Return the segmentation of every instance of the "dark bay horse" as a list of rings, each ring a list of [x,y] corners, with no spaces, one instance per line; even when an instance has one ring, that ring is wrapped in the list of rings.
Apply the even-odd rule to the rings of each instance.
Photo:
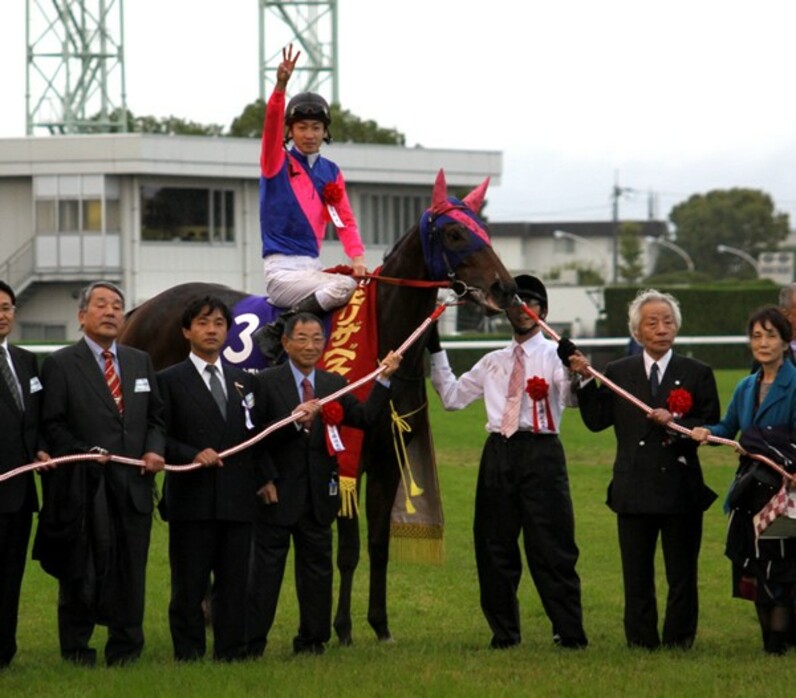
[[[492,249],[485,224],[476,216],[482,206],[488,180],[461,200],[447,196],[444,175],[440,170],[434,188],[431,206],[385,257],[380,276],[397,279],[452,282],[462,296],[494,313],[508,306],[515,291],[514,281]],[[370,567],[368,620],[380,640],[391,640],[385,599],[392,510],[402,477],[392,443],[391,420],[387,418],[365,433],[359,474],[365,473],[365,499]],[[218,296],[232,308],[248,294],[215,284],[191,283],[169,289],[131,311],[120,341],[149,351],[157,370],[182,360],[188,355],[188,346],[180,331],[180,318],[187,301],[209,294]],[[399,346],[431,313],[436,305],[437,289],[430,286],[410,287],[378,281],[378,357]],[[397,413],[406,416],[416,447],[428,449],[433,464],[433,454],[428,423],[423,362],[424,342],[423,338],[406,351],[399,371],[392,377],[393,404]],[[342,578],[334,627],[341,644],[351,644],[350,600],[353,574],[359,558],[359,529],[357,520],[340,517],[338,521],[338,567]],[[247,331],[245,341],[250,341],[251,333]]]

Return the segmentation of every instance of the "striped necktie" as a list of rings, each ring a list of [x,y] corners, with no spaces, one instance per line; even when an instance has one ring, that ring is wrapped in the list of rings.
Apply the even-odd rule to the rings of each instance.
[[[112,397],[120,414],[124,415],[124,403],[121,386],[121,382],[118,373],[116,372],[113,360],[113,353],[106,349],[102,354],[105,360],[104,376]]]

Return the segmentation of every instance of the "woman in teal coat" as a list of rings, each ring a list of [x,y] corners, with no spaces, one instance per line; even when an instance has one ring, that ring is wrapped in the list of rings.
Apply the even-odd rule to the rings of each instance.
[[[776,306],[767,306],[753,313],[747,325],[750,348],[759,367],[753,374],[742,379],[736,387],[726,414],[718,424],[695,428],[692,435],[695,440],[703,442],[711,435],[733,439],[737,433],[756,427],[776,427],[793,430],[796,425],[796,366],[788,359],[791,325]],[[782,655],[787,649],[787,638],[796,592],[796,539],[756,539],[752,523],[754,512],[744,503],[737,503],[731,492],[726,554],[733,563],[733,596],[755,601],[765,652]],[[748,471],[749,460],[742,457],[735,483]]]

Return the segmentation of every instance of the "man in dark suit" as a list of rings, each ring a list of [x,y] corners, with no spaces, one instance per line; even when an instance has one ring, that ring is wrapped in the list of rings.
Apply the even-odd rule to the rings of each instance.
[[[34,553],[46,571],[59,579],[58,623],[61,654],[65,659],[79,664],[94,665],[97,652],[88,645],[96,623],[109,627],[105,655],[108,666],[132,662],[140,656],[144,642],[143,627],[145,575],[155,494],[154,473],[164,468],[163,408],[151,359],[145,352],[115,344],[124,320],[124,298],[120,289],[104,280],[89,285],[81,294],[78,317],[84,336],[82,340],[49,356],[42,367],[42,383],[47,386],[42,413],[43,431],[53,456],[94,452],[106,455],[103,462],[69,463],[43,475],[43,503]],[[107,453],[144,460],[144,469],[107,460]]]
[[[628,645],[654,649],[660,646],[654,568],[655,548],[660,534],[669,589],[661,641],[665,647],[688,649],[693,645],[697,629],[698,609],[697,576],[703,514],[717,496],[705,485],[694,441],[663,428],[672,419],[688,429],[718,420],[720,407],[714,376],[709,366],[671,351],[682,320],[678,304],[673,296],[652,290],[640,292],[629,308],[629,325],[632,336],[644,347],[644,353],[609,363],[605,377],[653,408],[649,415],[627,400],[591,379],[580,387],[578,396],[582,420],[592,432],[613,426],[617,442],[613,478],[608,490],[608,505],[617,515],[625,595],[624,627]],[[587,360],[578,352],[569,359],[570,368],[587,377]]]
[[[202,603],[211,573],[213,577],[212,612],[215,660],[234,660],[246,657],[244,623],[252,528],[257,500],[254,468],[257,448],[249,448],[222,461],[218,453],[247,440],[253,435],[256,377],[238,368],[222,364],[220,357],[233,316],[220,299],[206,296],[190,303],[182,315],[182,330],[192,349],[188,359],[157,374],[165,407],[166,459],[172,463],[201,463],[205,468],[185,473],[166,473],[161,512],[169,524],[169,551],[172,591],[168,615],[176,660],[196,660],[205,655],[205,626]]]
[[[282,342],[289,361],[257,374],[259,388],[257,402],[264,422],[269,423],[296,413],[303,415],[298,422],[285,426],[266,440],[267,457],[259,475],[260,497],[255,523],[253,567],[249,592],[248,630],[249,654],[256,657],[263,653],[275,614],[291,538],[295,547],[295,576],[300,615],[298,633],[293,642],[294,653],[322,654],[331,632],[332,588],[332,525],[340,506],[337,462],[334,454],[339,448],[335,411],[346,425],[366,429],[386,407],[389,400],[389,385],[378,380],[364,406],[349,393],[324,408],[322,415],[317,399],[332,394],[347,385],[344,377],[315,368],[325,345],[324,329],[318,318],[308,313],[299,313],[287,320]],[[381,376],[387,380],[398,367],[400,357],[390,352],[382,363],[387,367]]]
[[[36,357],[30,352],[8,344],[8,337],[14,328],[16,296],[11,286],[0,280],[0,394],[0,474],[34,461],[49,459],[39,435],[39,421],[42,384],[39,378]],[[29,472],[0,483],[0,669],[9,665],[17,650],[16,636],[20,591],[24,571],[33,513],[39,507],[33,475]]]

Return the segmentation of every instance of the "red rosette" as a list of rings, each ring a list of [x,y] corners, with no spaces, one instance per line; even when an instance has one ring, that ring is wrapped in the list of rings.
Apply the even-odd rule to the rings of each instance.
[[[673,414],[681,417],[687,414],[691,409],[693,405],[693,401],[690,392],[682,388],[676,388],[671,391],[667,398],[667,406],[669,411]]]
[[[342,200],[343,190],[341,186],[336,182],[329,182],[324,187],[322,196],[324,204],[332,206],[336,206]]]
[[[343,419],[344,414],[343,409],[339,402],[333,401],[323,405],[322,410],[322,420],[325,425],[330,426],[337,426],[341,424]]]
[[[532,400],[537,401],[547,398],[549,390],[549,386],[546,380],[537,376],[535,376],[527,380],[526,391]]]

